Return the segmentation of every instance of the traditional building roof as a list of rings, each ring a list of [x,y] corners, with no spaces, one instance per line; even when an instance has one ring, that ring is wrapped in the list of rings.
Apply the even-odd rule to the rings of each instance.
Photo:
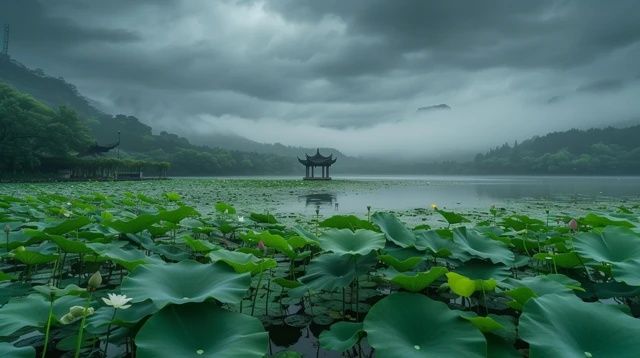
[[[310,156],[305,153],[306,159],[297,158],[300,163],[306,166],[329,166],[336,162],[337,158],[333,158],[333,154],[326,156],[321,155],[318,147],[316,154]]]

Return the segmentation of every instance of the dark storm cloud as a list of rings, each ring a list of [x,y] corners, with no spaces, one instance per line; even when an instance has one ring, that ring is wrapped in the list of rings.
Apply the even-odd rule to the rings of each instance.
[[[614,91],[621,89],[625,84],[623,80],[619,79],[601,79],[603,80],[598,80],[585,84],[581,86],[576,89],[577,92],[585,92],[596,93]]]
[[[11,47],[27,48],[32,52],[37,52],[42,56],[48,51],[54,52],[65,51],[77,45],[89,42],[100,42],[113,43],[134,41],[138,39],[135,34],[124,29],[95,27],[91,24],[83,24],[81,20],[77,21],[67,18],[49,15],[42,4],[36,0],[3,0],[0,6],[0,23],[10,25],[11,31]]]
[[[582,0],[494,1],[280,0],[137,0],[86,1],[82,0],[1,0],[0,21],[12,23],[12,55],[19,60],[76,83],[83,94],[99,102],[108,111],[134,114],[158,128],[182,131],[231,131],[263,141],[325,146],[323,141],[355,153],[371,152],[377,144],[383,150],[446,148],[447,134],[462,136],[461,130],[468,131],[467,145],[481,148],[512,138],[517,127],[520,137],[577,126],[596,125],[640,115],[630,99],[640,95],[640,81],[631,79],[640,72],[640,2],[632,0],[608,1]],[[456,111],[415,111],[433,103],[455,103]],[[616,100],[616,113],[604,113]],[[485,129],[487,136],[475,135]]]

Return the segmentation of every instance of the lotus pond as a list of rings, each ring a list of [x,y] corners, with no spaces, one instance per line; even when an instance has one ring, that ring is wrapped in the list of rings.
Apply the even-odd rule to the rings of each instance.
[[[424,195],[423,206],[382,208],[378,205],[335,208],[336,197],[346,198],[356,185],[361,192],[379,192],[386,184],[375,181],[315,183],[287,180],[173,180],[161,182],[0,185],[0,357],[466,357],[640,357],[640,215],[640,200],[630,195],[603,197],[530,198],[518,200],[479,200],[468,206]],[[277,204],[286,197],[300,198],[301,211]]]

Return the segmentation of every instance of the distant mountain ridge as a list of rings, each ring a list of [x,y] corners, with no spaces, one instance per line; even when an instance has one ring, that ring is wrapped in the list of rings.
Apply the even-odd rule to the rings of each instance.
[[[163,131],[154,135],[151,127],[139,121],[136,117],[123,115],[109,115],[95,108],[88,99],[82,96],[74,85],[67,82],[62,78],[57,78],[46,75],[42,70],[32,70],[8,56],[0,55],[0,80],[17,89],[54,108],[65,106],[77,112],[85,122],[93,138],[100,144],[113,143],[121,132],[121,154],[126,157],[158,161],[166,161],[172,164],[170,175],[229,175],[258,174],[285,174],[294,173],[298,168],[294,161],[283,156],[261,153],[251,153],[244,151],[223,149],[215,147],[198,146],[190,143],[186,138]]]
[[[74,85],[67,82],[61,77],[56,78],[48,75],[39,69],[34,70],[7,56],[0,56],[0,79],[18,90],[28,93],[37,99],[53,107],[66,106],[72,108],[83,117],[91,120],[90,129],[99,142],[112,142],[118,132],[114,125],[122,126],[122,131],[129,130],[138,131],[150,136],[153,128],[141,122],[135,117],[122,115],[112,116],[103,112],[92,105],[91,100],[83,96]],[[315,151],[316,148],[293,147],[280,144],[269,144],[256,142],[240,136],[213,133],[206,135],[190,135],[188,139],[178,135],[180,141],[185,140],[190,143],[199,146],[206,146],[213,149],[218,148],[235,151],[260,153],[277,155],[295,158],[296,155],[302,155],[305,151],[309,153]],[[127,142],[125,138],[122,145],[124,149],[137,150],[141,149],[132,142]],[[323,152],[332,153],[340,158],[346,156],[334,148],[321,148]],[[113,122],[114,126],[108,125],[104,122]],[[165,131],[160,133],[169,134]]]

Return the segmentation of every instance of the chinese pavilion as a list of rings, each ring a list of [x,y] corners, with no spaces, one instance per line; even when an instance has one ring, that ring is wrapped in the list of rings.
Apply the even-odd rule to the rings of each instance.
[[[306,176],[302,179],[309,180],[331,180],[329,173],[329,169],[331,165],[335,163],[337,158],[333,158],[333,154],[326,156],[321,155],[318,148],[316,153],[312,156],[305,154],[306,158],[305,160],[298,158],[299,162],[306,167]],[[321,177],[315,177],[315,167],[321,167]]]

